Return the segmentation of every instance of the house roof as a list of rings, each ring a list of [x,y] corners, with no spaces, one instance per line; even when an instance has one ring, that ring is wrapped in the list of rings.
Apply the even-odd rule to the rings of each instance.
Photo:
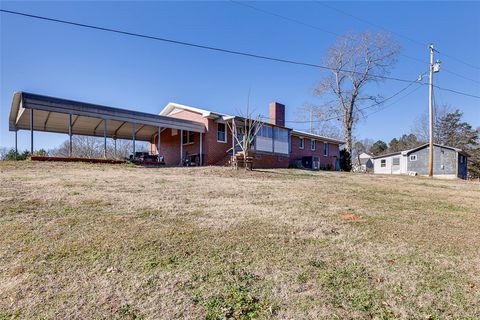
[[[170,115],[172,111],[176,109],[180,109],[187,110],[200,114],[204,117],[215,119],[229,120],[233,118],[242,119],[246,118],[239,116],[234,116],[201,108],[189,106],[177,103],[171,102],[170,101],[160,113],[161,116],[166,116]],[[280,126],[266,122],[261,122],[272,126],[281,127],[290,130],[292,134],[298,136],[311,138],[333,143],[338,144],[344,144],[345,142],[341,140],[336,139],[315,134],[305,132],[291,129],[286,127]]]
[[[373,159],[383,158],[400,154],[404,155],[408,155],[407,156],[413,152],[420,150],[429,146],[429,142],[419,146],[418,147],[402,151],[395,152],[391,153],[374,156]],[[452,150],[468,157],[470,155],[461,149],[448,146],[439,144],[434,144],[434,146],[438,147]]]
[[[296,130],[292,130],[292,135],[301,136],[299,137],[304,137],[321,140],[328,142],[336,143],[340,144],[344,144],[345,142],[341,140],[336,139],[323,136],[315,134],[305,132]]]

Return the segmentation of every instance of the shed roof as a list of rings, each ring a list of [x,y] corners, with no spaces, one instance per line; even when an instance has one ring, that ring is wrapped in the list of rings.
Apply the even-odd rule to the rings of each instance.
[[[401,154],[407,156],[413,152],[420,150],[429,146],[429,143],[426,143],[411,149],[386,154],[378,155],[371,158],[375,159],[382,158]],[[439,144],[434,144],[434,146],[438,147],[452,150],[457,152],[468,157],[470,155],[461,149],[448,146]]]
[[[69,133],[69,117],[72,116],[72,134],[92,136],[103,136],[105,124],[107,137],[123,139],[131,139],[135,128],[137,140],[149,141],[158,131],[158,127],[165,128],[182,129],[197,132],[205,132],[204,124],[198,122],[159,115],[124,109],[46,96],[24,92],[15,92],[10,110],[9,131],[30,130],[30,114],[29,110],[33,110],[33,130],[60,133]]]

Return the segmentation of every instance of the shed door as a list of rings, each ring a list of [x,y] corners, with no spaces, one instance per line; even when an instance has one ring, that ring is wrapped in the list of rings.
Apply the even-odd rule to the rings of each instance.
[[[400,173],[400,157],[393,157],[392,160],[392,173]]]

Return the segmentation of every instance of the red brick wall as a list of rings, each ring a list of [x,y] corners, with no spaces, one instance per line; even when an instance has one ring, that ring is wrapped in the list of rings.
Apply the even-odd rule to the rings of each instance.
[[[227,138],[227,143],[217,142],[217,122],[212,119],[204,118],[201,114],[186,110],[178,112],[169,116],[178,118],[200,122],[204,123],[206,131],[203,135],[203,144],[202,146],[204,158],[203,159],[204,165],[215,165],[227,156],[227,150],[231,148],[232,144],[232,135],[227,125],[226,124]],[[165,129],[161,135],[161,153],[165,158],[166,164],[172,166],[179,165],[180,161],[180,129],[176,136],[172,136],[172,129]],[[199,133],[195,133],[194,142],[193,144],[184,145],[183,152],[183,156],[184,158],[187,151],[190,154],[199,154]],[[155,139],[155,145],[151,144],[151,152],[155,154],[157,149],[156,146],[157,140]]]
[[[333,170],[335,169],[336,159],[339,158],[339,146],[335,144],[329,143],[329,151],[328,156],[323,156],[323,141],[317,140],[316,145],[316,150],[311,150],[310,138],[304,138],[304,149],[299,149],[299,142],[300,138],[296,136],[292,135],[291,138],[291,142],[290,165],[294,164],[296,160],[302,160],[302,157],[307,156],[318,156],[320,161],[320,166],[323,167],[329,163]]]
[[[317,140],[316,151],[310,150],[310,138],[304,138],[305,145],[303,150],[298,148],[299,137],[295,136],[291,136],[291,151],[290,156],[281,156],[264,153],[258,153],[259,159],[255,159],[255,153],[252,153],[254,160],[254,167],[259,168],[286,168],[290,165],[294,164],[295,160],[301,160],[303,156],[319,156],[321,168],[329,163],[334,170],[336,160],[339,156],[339,145],[329,143],[329,154],[327,157],[323,155],[323,141]],[[227,125],[227,143],[217,142],[217,123],[215,120],[206,118],[200,114],[192,111],[182,110],[182,111],[169,115],[173,117],[204,123],[206,131],[203,135],[203,156],[204,165],[215,165],[223,160],[227,155],[227,150],[231,148],[232,144],[232,135]],[[180,164],[180,143],[181,141],[180,130],[178,130],[176,135],[172,137],[172,129],[164,129],[161,134],[161,150],[160,154],[165,157],[166,165],[172,166],[176,166]],[[183,150],[183,158],[187,151],[190,155],[199,154],[199,133],[195,133],[193,144],[184,145]],[[150,146],[151,153],[156,154],[157,139]]]
[[[284,155],[282,156],[265,153],[253,153],[252,151],[253,161],[253,167],[258,169],[263,168],[288,168],[289,164],[289,159],[288,155]]]

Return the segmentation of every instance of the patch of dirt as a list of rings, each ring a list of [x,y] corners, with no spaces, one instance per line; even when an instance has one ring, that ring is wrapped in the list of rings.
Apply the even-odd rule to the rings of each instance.
[[[344,212],[340,214],[340,218],[344,221],[352,221],[361,222],[365,220],[361,217],[353,213],[349,212]]]

